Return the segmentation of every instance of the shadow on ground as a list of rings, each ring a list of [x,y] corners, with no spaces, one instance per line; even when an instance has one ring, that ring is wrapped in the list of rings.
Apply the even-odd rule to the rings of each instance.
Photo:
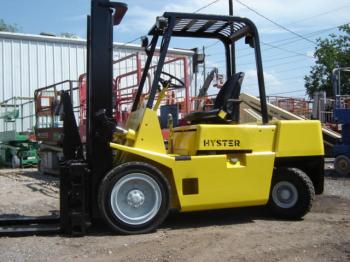
[[[176,230],[200,228],[216,226],[218,227],[230,225],[237,225],[241,224],[254,223],[255,220],[278,220],[278,219],[271,217],[268,211],[265,207],[248,207],[244,208],[239,208],[218,210],[181,213],[175,211],[171,211],[167,218],[159,228],[159,230],[166,229]],[[101,220],[89,230],[89,235],[99,236],[112,235],[118,235],[118,233],[113,233],[111,229]]]

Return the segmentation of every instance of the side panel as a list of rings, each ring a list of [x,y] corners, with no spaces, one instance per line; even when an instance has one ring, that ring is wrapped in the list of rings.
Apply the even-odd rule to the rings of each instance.
[[[275,125],[242,125],[198,125],[197,148],[199,151],[206,150],[251,150],[254,152],[269,152],[273,151],[273,144],[275,132]]]
[[[174,128],[174,143],[173,147],[176,154],[194,155],[199,151],[210,151],[214,150],[229,151],[235,150],[239,151],[266,152],[272,152],[274,148],[275,132],[276,127],[273,125],[206,125],[195,125],[187,127]]]
[[[309,156],[320,156],[324,155],[324,149],[323,142],[321,125],[319,121],[307,120],[290,120],[286,121],[277,121],[277,129],[275,147],[276,157],[286,157]]]
[[[175,161],[173,170],[175,183],[178,190],[178,194],[181,207],[181,211],[191,211],[212,209],[236,207],[260,205],[266,204],[268,200],[274,161],[274,153],[257,153],[253,154],[243,154],[232,156],[221,155],[203,156],[194,156],[188,161]],[[185,192],[185,184],[190,178],[198,183],[197,188],[197,192]]]
[[[217,155],[195,156],[180,159],[175,157],[146,150],[113,143],[109,143],[111,147],[118,150],[131,153],[156,162],[172,170],[172,174],[175,182],[175,188],[179,201],[181,211],[190,211],[238,207],[260,205],[266,204],[268,200],[275,157],[275,154],[270,152],[264,153],[239,154],[231,155]],[[196,181],[196,188],[195,192],[186,192],[185,182],[189,180]]]

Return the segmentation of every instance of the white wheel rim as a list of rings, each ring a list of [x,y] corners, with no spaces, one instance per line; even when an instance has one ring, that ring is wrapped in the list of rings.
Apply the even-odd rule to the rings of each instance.
[[[273,200],[276,205],[282,208],[289,208],[293,207],[296,203],[298,199],[298,193],[296,187],[291,183],[286,181],[282,181],[277,183],[276,183],[273,188],[272,195]]]
[[[156,216],[160,208],[162,201],[161,189],[156,181],[150,176],[140,173],[131,173],[118,180],[113,187],[110,198],[110,202],[114,215],[123,222],[132,225],[138,225],[146,223]]]

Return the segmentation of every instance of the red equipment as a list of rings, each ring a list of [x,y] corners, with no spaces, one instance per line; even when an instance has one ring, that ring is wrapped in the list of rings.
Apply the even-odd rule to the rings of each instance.
[[[113,79],[113,111],[115,120],[117,121],[119,126],[124,126],[127,119],[139,85],[143,68],[142,55],[139,51],[114,61],[114,69],[119,72],[118,76]],[[179,109],[179,114],[188,114],[191,110],[190,96],[189,63],[187,56],[173,56],[168,56],[166,61],[163,63],[168,65],[167,70],[168,71],[172,70],[173,75],[183,77],[185,85],[184,93],[180,91],[169,90],[166,95],[165,104],[170,105],[177,104]],[[87,96],[86,91],[86,74],[79,76],[80,109],[79,128],[82,142],[86,141],[85,127],[86,123],[86,101]],[[150,68],[147,78],[146,86],[142,99],[145,99],[148,95],[151,84],[153,74],[157,64],[153,64]],[[125,73],[120,72],[125,71]]]

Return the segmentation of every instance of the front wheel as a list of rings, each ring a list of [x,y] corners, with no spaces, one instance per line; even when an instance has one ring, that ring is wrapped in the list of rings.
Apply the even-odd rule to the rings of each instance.
[[[126,234],[134,234],[147,233],[152,231],[163,222],[167,215],[169,210],[170,196],[170,186],[167,180],[159,170],[151,165],[141,162],[127,162],[111,170],[102,181],[99,190],[99,206],[102,214],[105,220],[111,228],[115,231]]]
[[[301,219],[304,215],[310,211],[315,194],[315,191],[312,182],[308,176],[302,171],[298,169],[294,168],[277,168],[274,173],[271,185],[270,196],[268,206],[274,215],[278,217],[289,219]]]

